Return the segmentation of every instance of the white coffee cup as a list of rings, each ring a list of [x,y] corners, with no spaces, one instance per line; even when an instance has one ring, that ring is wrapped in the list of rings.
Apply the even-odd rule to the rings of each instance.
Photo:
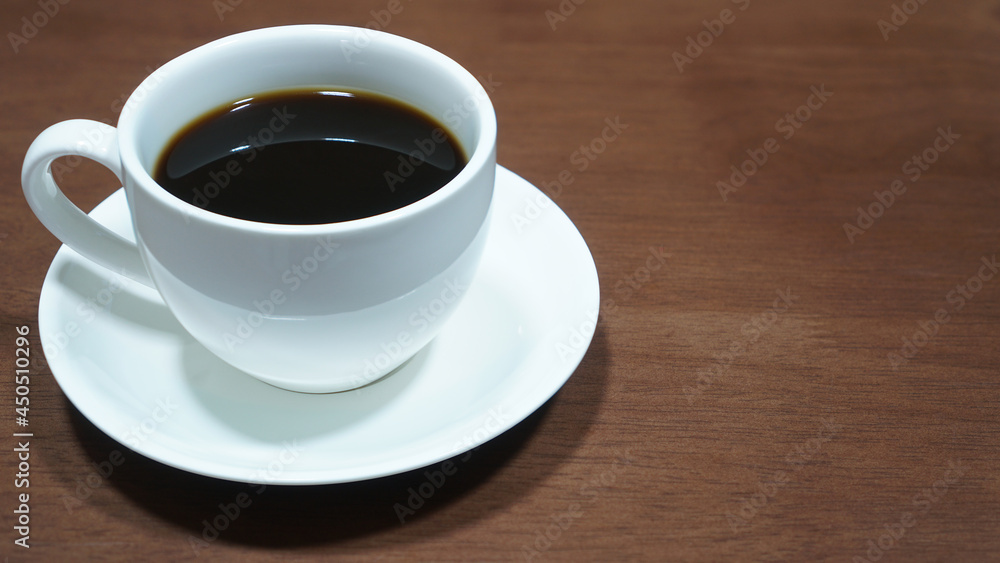
[[[388,33],[341,26],[305,25],[260,29],[220,39],[175,58],[148,77],[125,103],[117,128],[85,119],[60,122],[41,133],[28,150],[22,173],[23,190],[33,211],[52,233],[83,256],[114,271],[156,288],[181,325],[203,346],[236,368],[275,386],[300,392],[334,392],[360,387],[390,373],[431,341],[458,305],[476,270],[484,241],[496,166],[496,117],[487,94],[476,79],[453,60],[428,47]],[[352,221],[318,225],[284,225],[253,222],[216,214],[171,195],[154,181],[150,173],[171,138],[187,124],[214,109],[263,92],[313,86],[368,91],[399,99],[446,124],[470,159],[455,179],[422,200],[386,213]],[[133,244],[101,226],[64,197],[50,170],[54,159],[73,154],[93,159],[113,171],[124,185],[137,242]]]

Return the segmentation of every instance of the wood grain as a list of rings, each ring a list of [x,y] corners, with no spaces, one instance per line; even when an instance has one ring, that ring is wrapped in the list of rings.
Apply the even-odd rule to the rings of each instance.
[[[554,0],[404,1],[385,29],[430,44],[497,85],[492,95],[500,124],[499,161],[539,186],[569,177],[556,201],[576,223],[596,257],[605,305],[592,348],[564,389],[529,420],[479,448],[415,515],[401,526],[392,508],[425,480],[423,470],[357,484],[306,488],[270,487],[207,549],[192,550],[188,539],[247,487],[185,474],[135,454],[95,428],[66,401],[39,353],[37,306],[43,275],[60,244],[35,219],[20,194],[20,166],[29,142],[47,125],[76,116],[115,123],[115,104],[159,64],[212,39],[257,27],[308,22],[366,25],[388,1],[245,0],[219,15],[216,2],[69,1],[25,45],[0,47],[0,230],[3,366],[12,374],[17,325],[32,328],[31,549],[14,546],[16,442],[7,436],[0,470],[1,552],[13,561],[265,560],[868,561],[1000,561],[1000,336],[1000,279],[982,264],[1000,253],[1000,2],[994,0],[929,0],[884,38],[878,20],[892,21],[894,1],[632,0],[617,2]],[[78,205],[89,210],[114,189],[110,173],[86,162],[62,183]],[[899,180],[906,189],[852,243],[844,230]],[[16,34],[41,9],[35,0],[6,0],[0,31]],[[78,505],[66,506],[89,473],[118,450],[125,460]],[[721,196],[718,186],[773,138],[777,146],[737,190]],[[890,357],[932,321],[940,308],[949,315],[906,363],[894,369]],[[934,146],[940,129],[953,131],[952,143],[914,181],[905,164]],[[0,423],[13,432],[15,384],[11,375],[0,387]],[[622,132],[590,159],[580,151],[603,133],[608,120],[619,120]],[[981,289],[959,306],[953,290],[981,274]],[[700,36],[706,46],[679,69],[675,57]],[[644,272],[650,252],[667,253],[661,268]],[[565,20],[547,18],[563,6]]]

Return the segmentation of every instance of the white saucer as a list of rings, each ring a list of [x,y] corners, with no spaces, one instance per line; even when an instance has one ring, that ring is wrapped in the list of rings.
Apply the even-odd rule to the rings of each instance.
[[[396,372],[368,387],[338,394],[306,395],[273,388],[229,366],[194,341],[179,325],[156,292],[91,263],[63,245],[46,275],[40,298],[39,329],[50,368],[66,396],[98,428],[139,453],[170,466],[213,477],[250,483],[311,484],[349,482],[399,473],[436,463],[475,447],[516,425],[553,396],[578,366],[594,334],[599,303],[599,286],[595,264],[585,242],[568,217],[538,189],[505,168],[498,167],[490,230],[481,267],[462,304],[437,339]],[[91,216],[127,237],[133,237],[123,189],[96,207]]]

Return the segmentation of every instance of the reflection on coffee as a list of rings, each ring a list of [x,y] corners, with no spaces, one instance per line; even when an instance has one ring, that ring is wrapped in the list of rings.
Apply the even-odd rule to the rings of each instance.
[[[444,186],[459,173],[468,161],[456,138],[442,125],[422,112],[399,101],[368,93],[335,91],[297,90],[272,93],[235,102],[205,115],[183,128],[172,140],[158,160],[153,175],[156,181],[174,196],[215,213],[252,221],[283,224],[319,224],[346,221],[382,214],[416,202]]]

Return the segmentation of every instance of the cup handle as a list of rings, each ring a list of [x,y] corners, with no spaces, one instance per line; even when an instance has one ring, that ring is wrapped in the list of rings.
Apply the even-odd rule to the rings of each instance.
[[[96,161],[109,169],[122,181],[124,176],[118,149],[117,130],[110,125],[90,120],[77,119],[64,121],[51,126],[38,135],[27,151],[22,171],[22,186],[29,205],[42,224],[65,244],[93,262],[150,287],[153,285],[135,243],[131,242],[100,224],[81,210],[66,197],[53,178],[51,166],[55,159],[65,156],[80,156]]]

